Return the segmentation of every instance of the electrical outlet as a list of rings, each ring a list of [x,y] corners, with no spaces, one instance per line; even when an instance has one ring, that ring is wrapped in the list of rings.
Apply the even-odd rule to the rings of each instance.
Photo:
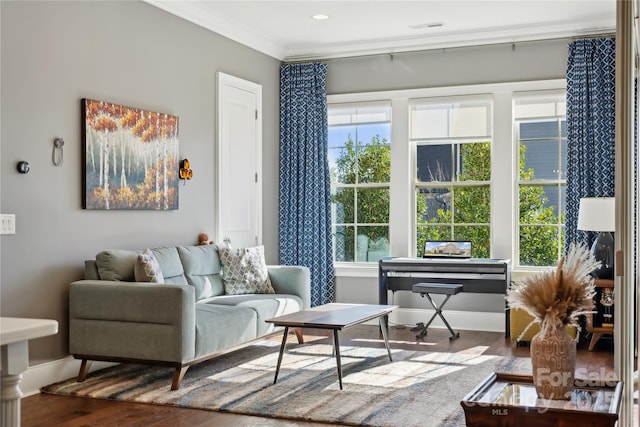
[[[4,235],[9,234],[15,234],[15,214],[2,214],[0,215],[1,223],[1,232],[0,234]]]

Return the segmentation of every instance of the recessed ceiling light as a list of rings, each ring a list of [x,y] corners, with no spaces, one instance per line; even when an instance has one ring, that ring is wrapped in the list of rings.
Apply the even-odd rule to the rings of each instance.
[[[317,14],[312,16],[312,19],[317,20],[326,20],[330,18],[330,16],[329,15],[321,14]]]

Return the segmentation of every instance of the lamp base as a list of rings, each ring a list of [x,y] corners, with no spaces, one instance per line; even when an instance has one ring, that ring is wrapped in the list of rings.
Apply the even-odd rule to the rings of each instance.
[[[591,253],[597,261],[600,261],[601,265],[600,269],[592,271],[592,276],[597,279],[613,279],[614,255],[614,239],[610,232],[599,232],[597,238],[593,243],[591,249]]]

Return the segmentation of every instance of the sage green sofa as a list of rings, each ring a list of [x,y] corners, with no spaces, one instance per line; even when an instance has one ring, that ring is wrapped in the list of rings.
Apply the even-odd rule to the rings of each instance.
[[[70,284],[69,305],[69,349],[74,358],[82,360],[78,381],[84,381],[93,360],[168,366],[175,368],[171,389],[177,390],[184,375],[190,365],[209,359],[223,352],[274,332],[273,325],[265,322],[266,319],[308,308],[310,304],[310,274],[308,268],[299,266],[266,266],[275,294],[224,295],[223,270],[216,245],[167,247],[152,249],[164,276],[164,284],[135,282],[134,269],[140,251],[112,250],[100,252],[94,260],[85,261],[85,279]],[[298,341],[302,341],[302,331],[296,331]]]

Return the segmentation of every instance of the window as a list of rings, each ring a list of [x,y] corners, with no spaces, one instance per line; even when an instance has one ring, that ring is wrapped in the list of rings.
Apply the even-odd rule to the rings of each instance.
[[[331,179],[333,241],[334,249],[334,260],[338,262],[376,262],[383,257],[389,255],[389,245],[390,153],[391,110],[390,103],[364,103],[355,105],[330,105],[328,117],[329,131],[329,164]]]
[[[374,277],[378,272],[375,264],[382,256],[419,257],[423,255],[425,240],[469,240],[473,242],[472,257],[510,259],[514,270],[548,267],[555,265],[564,251],[564,233],[567,148],[565,108],[565,79],[543,81],[504,83],[402,90],[386,92],[329,95],[329,157],[332,191],[332,222],[337,276]]]
[[[414,101],[410,108],[410,142],[414,152],[415,234],[416,256],[423,255],[425,240],[467,240],[472,242],[472,256],[485,258],[490,256],[491,166],[491,100],[484,97],[455,98],[420,100]]]
[[[555,264],[564,251],[564,230],[567,151],[566,128],[566,103],[564,91],[541,93],[519,93],[514,95],[514,125],[519,157],[517,182],[518,196],[518,221],[517,246],[519,266],[547,266]]]

